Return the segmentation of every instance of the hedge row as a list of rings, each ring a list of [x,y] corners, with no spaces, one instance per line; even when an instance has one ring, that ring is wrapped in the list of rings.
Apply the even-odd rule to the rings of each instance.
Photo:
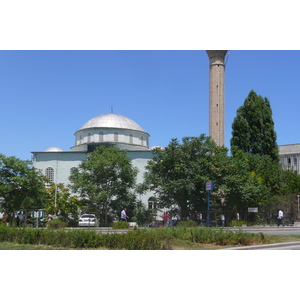
[[[73,248],[77,249],[98,248],[117,249],[140,250],[155,250],[162,249],[163,247],[161,239],[152,235],[151,233],[147,233],[136,230],[121,234],[111,233],[113,234],[103,234],[88,230],[73,230],[69,231],[61,230],[37,229],[31,228],[17,228],[2,226],[0,226],[0,242],[11,242],[20,244],[47,245],[51,245],[55,247]]]
[[[174,227],[172,228],[153,228],[144,230],[145,233],[151,233],[155,237],[161,240],[170,239],[177,239],[188,240],[192,242],[202,243],[206,244],[229,245],[242,245],[244,246],[254,244],[261,244],[270,242],[268,237],[262,233],[257,234],[244,232],[240,231],[234,232],[230,230],[199,227]]]

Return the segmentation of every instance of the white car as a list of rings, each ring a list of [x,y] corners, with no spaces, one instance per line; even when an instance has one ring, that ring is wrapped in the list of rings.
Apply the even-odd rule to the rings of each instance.
[[[94,214],[83,214],[79,219],[79,224],[78,222],[79,227],[97,227],[99,226],[99,222]]]

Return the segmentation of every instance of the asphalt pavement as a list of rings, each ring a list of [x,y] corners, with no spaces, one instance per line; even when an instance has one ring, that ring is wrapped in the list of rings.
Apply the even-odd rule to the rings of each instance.
[[[262,232],[263,234],[270,235],[300,235],[300,227],[286,226],[282,227],[274,226],[256,226],[252,227],[229,228],[227,228],[233,231],[240,231],[252,233],[258,233]],[[293,242],[281,243],[273,244],[269,244],[249,246],[237,247],[221,249],[222,250],[300,250],[300,241]]]

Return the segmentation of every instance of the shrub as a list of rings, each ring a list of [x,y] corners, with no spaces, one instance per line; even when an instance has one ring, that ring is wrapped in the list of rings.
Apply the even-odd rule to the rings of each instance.
[[[113,229],[127,229],[129,228],[129,224],[128,222],[120,221],[119,222],[115,222],[113,225]]]
[[[54,219],[49,222],[48,223],[48,228],[51,229],[59,229],[67,227],[67,223],[64,222],[59,219]]]
[[[190,220],[186,221],[180,221],[177,226],[182,227],[196,227],[197,225],[198,224],[194,221]]]
[[[230,227],[239,227],[247,224],[246,223],[245,221],[233,219],[230,223]]]

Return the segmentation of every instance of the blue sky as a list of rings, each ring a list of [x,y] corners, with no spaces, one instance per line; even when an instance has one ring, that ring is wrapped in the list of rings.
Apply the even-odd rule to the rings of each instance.
[[[0,115],[1,143],[0,152],[8,156],[14,156],[24,159],[31,159],[31,151],[43,151],[50,147],[55,146],[67,151],[74,145],[74,134],[84,123],[98,115],[110,113],[112,106],[115,113],[123,115],[137,122],[150,136],[150,146],[158,145],[165,146],[174,138],[181,138],[185,136],[198,136],[203,133],[208,135],[209,131],[208,119],[209,99],[208,89],[209,83],[209,62],[206,52],[202,50],[114,51],[0,51],[0,77],[1,87],[0,92],[1,106]],[[298,131],[298,112],[300,93],[300,51],[230,50],[226,67],[225,112],[225,146],[230,147],[231,126],[237,110],[242,104],[252,88],[259,95],[269,98],[272,108],[278,145],[300,143]]]

